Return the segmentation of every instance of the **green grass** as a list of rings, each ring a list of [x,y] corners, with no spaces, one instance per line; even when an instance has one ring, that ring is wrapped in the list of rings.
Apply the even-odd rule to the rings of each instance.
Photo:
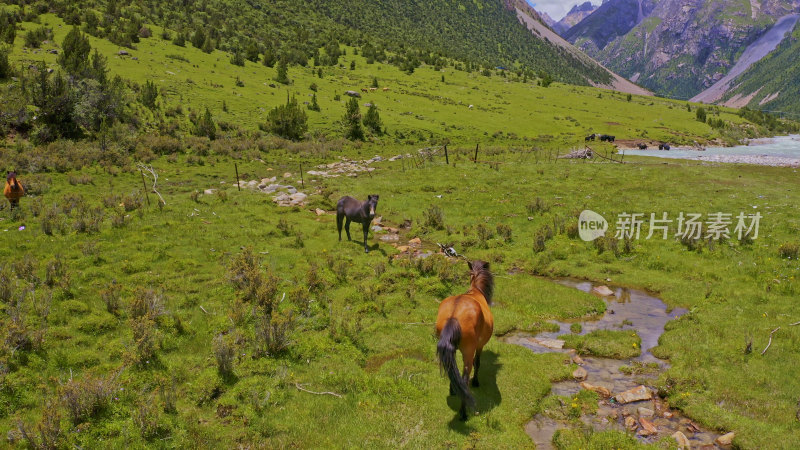
[[[575,348],[579,354],[618,359],[622,359],[635,357],[641,355],[641,340],[635,332],[618,330],[597,330],[584,335],[577,335],[573,334],[564,336],[565,344],[566,348]]]
[[[373,76],[378,79],[380,88],[376,92],[362,93],[361,104],[374,103],[378,105],[381,117],[391,136],[384,143],[412,145],[432,140],[531,147],[543,139],[559,141],[562,146],[583,145],[583,136],[592,133],[613,134],[619,139],[642,139],[687,144],[724,140],[724,136],[707,125],[697,122],[681,101],[636,96],[628,103],[626,94],[556,83],[547,88],[537,87],[534,80],[524,83],[495,75],[487,77],[446,67],[443,73],[425,65],[409,75],[393,66],[379,63],[369,65],[349,47],[340,67],[322,67],[323,78],[317,78],[315,68],[290,67],[289,74],[292,84],[287,86],[275,82],[276,69],[248,61],[241,67],[230,64],[230,55],[219,50],[208,54],[189,46],[182,48],[160,38],[161,28],[151,25],[154,37],[143,39],[128,56],[117,56],[119,47],[105,40],[90,37],[91,45],[108,58],[110,71],[138,84],[152,80],[162,92],[162,110],[149,119],[145,110],[145,122],[156,122],[167,107],[182,105],[185,113],[190,109],[200,112],[209,106],[217,122],[224,122],[252,130],[265,123],[268,110],[285,102],[287,95],[295,96],[301,104],[312,99],[311,83],[317,84],[320,112],[308,111],[310,134],[315,135],[341,136],[343,130],[340,121],[345,111],[346,91],[370,87]],[[47,53],[53,46],[46,46],[35,52],[22,50],[24,31],[19,31],[10,60],[25,67],[33,62],[44,61],[54,68],[57,55]],[[22,23],[23,30],[36,29],[42,25],[53,28],[56,43],[61,43],[69,29],[57,16],[46,14],[40,16],[40,24]],[[746,123],[731,110],[723,108],[721,118],[733,124]],[[349,70],[349,61],[356,61],[356,70]],[[245,84],[242,88],[235,85],[237,78]],[[175,54],[189,61],[176,60]],[[223,111],[223,101],[228,111]]]
[[[489,347],[478,397],[479,416],[464,424],[455,421],[455,405],[446,403],[447,384],[435,364],[432,325],[439,299],[467,288],[461,265],[427,268],[388,258],[396,251],[384,244],[366,255],[358,243],[336,242],[334,216],[317,216],[309,210],[276,208],[268,195],[232,189],[232,161],[211,155],[200,165],[187,165],[184,158],[155,161],[167,205],[161,212],[154,206],[132,211],[124,228],[111,228],[112,201],[98,233],[43,234],[30,208],[39,198],[23,199],[23,218],[4,217],[3,261],[34,257],[37,278],[45,279],[44,264],[59,254],[68,265],[68,284],[37,282],[37,293],[53,292],[50,315],[44,320],[29,296],[25,302],[29,330],[44,329],[44,341],[38,349],[5,354],[11,369],[4,377],[2,432],[16,428],[17,418],[37,422],[47,399],[55,399],[67,377],[107,376],[126,366],[116,381],[125,389],[87,425],[75,428],[64,419],[63,428],[70,442],[146,442],[132,416],[149,397],[158,407],[159,436],[180,445],[210,446],[228,442],[261,442],[270,445],[349,446],[364,442],[377,446],[438,444],[451,445],[521,446],[529,443],[521,428],[548,393],[550,382],[570,376],[559,355],[536,355],[493,338]],[[690,307],[691,313],[668,325],[655,352],[670,358],[672,367],[659,379],[667,400],[710,428],[736,431],[739,445],[750,447],[793,442],[799,433],[794,418],[798,330],[785,325],[793,321],[798,261],[779,259],[778,246],[796,236],[794,173],[791,169],[668,163],[618,165],[575,162],[539,163],[523,152],[496,155],[510,162],[496,171],[466,161],[466,155],[454,153],[455,168],[438,161],[404,171],[400,162],[380,163],[374,176],[311,182],[333,195],[380,193],[379,212],[389,224],[413,220],[410,236],[419,235],[427,242],[453,242],[459,252],[491,261],[497,275],[497,332],[544,327],[545,320],[572,318],[602,312],[602,303],[591,296],[525,274],[505,275],[512,268],[541,274],[602,279],[659,293],[669,304]],[[573,221],[575,211],[588,207],[608,217],[623,211],[750,211],[754,205],[764,213],[761,238],[746,246],[733,241],[692,252],[674,240],[637,241],[632,254],[618,257],[558,232],[538,254],[531,249],[532,236],[555,220]],[[286,355],[255,358],[254,322],[227,279],[227,267],[243,246],[251,246],[279,279],[279,289],[288,293],[282,307],[298,311],[298,324]],[[157,319],[158,351],[150,363],[131,364],[133,345],[127,307],[138,285],[163,290],[166,314]],[[90,205],[100,205],[104,196],[136,192],[142,180],[136,172],[105,173],[98,168],[85,171],[93,183],[70,185],[67,174],[48,174],[50,188],[40,196],[43,205],[66,204],[65,195],[82,194]],[[239,171],[246,180],[294,170],[285,152],[264,153],[264,163],[239,161]],[[232,377],[218,375],[212,348],[213,336],[223,332],[235,337],[237,355]],[[307,285],[311,266],[315,264],[326,288],[312,293],[310,305],[303,314],[297,289]],[[122,286],[120,315],[108,314],[100,294],[113,279]],[[496,235],[480,242],[476,225],[502,222],[514,230],[512,243]],[[748,336],[762,349],[770,329],[783,325],[766,356],[741,354]],[[423,210],[432,203],[442,208],[445,230],[423,228]],[[526,206],[534,194],[552,203],[550,210],[528,220]],[[164,412],[159,386],[175,386],[177,412]],[[200,196],[197,204],[190,194],[210,187],[223,188],[228,197]],[[343,398],[299,392],[295,382],[309,390],[338,392]],[[277,229],[281,218],[289,226],[289,236]],[[76,212],[63,218],[69,226],[76,221]],[[21,291],[28,281],[14,282]]]

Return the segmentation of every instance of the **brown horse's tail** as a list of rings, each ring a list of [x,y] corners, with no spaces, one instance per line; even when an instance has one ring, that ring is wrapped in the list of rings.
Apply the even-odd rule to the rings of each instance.
[[[471,406],[474,404],[474,399],[468,389],[465,379],[460,376],[456,360],[456,351],[460,345],[461,337],[461,327],[457,319],[449,318],[441,332],[440,338],[437,345],[437,354],[441,368],[445,371],[450,381],[452,387],[454,387],[458,396],[467,404]]]

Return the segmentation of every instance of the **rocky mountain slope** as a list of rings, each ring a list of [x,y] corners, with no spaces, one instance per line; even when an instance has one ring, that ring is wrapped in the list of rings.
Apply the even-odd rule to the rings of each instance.
[[[561,35],[563,35],[574,26],[593,13],[598,7],[594,5],[591,2],[587,1],[584,3],[579,5],[575,5],[561,20],[551,25],[554,30]]]
[[[774,25],[779,19],[800,9],[800,0],[739,0],[710,2],[702,0],[610,0],[566,33],[567,39],[612,70],[657,93],[689,99],[721,80],[736,63],[744,50]]]

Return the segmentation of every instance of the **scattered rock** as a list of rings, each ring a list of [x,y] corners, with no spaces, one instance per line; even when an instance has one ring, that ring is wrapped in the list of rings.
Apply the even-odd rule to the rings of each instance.
[[[289,178],[293,175],[289,172],[287,172],[283,174],[283,178]]]
[[[675,439],[677,443],[680,450],[690,450],[691,445],[688,439],[685,434],[680,431],[676,431],[671,437]]]
[[[673,417],[673,413],[669,412],[670,411],[666,411],[664,412],[663,412],[662,416],[667,419],[671,419]]]
[[[582,365],[584,364],[584,361],[579,355],[575,354],[572,356],[572,360],[575,364]]]
[[[326,211],[325,211],[321,209],[317,208],[316,207],[315,212],[317,216],[321,216],[326,214]]]
[[[718,437],[714,442],[718,445],[723,446],[729,446],[733,443],[732,442],[735,437],[735,433],[734,432],[730,432],[728,433]]]
[[[205,191],[204,189],[204,194],[207,195],[212,195],[216,193],[217,191],[217,189],[206,189]]]
[[[49,49],[47,53],[52,54],[58,54],[58,50],[56,49]]]
[[[119,56],[125,56],[129,55],[129,52],[125,50],[119,50],[118,53]]]
[[[587,382],[581,382],[580,387],[586,390],[592,391],[597,393],[601,396],[605,398],[611,397],[611,393],[607,388],[600,386],[596,386],[591,384]]]
[[[583,368],[582,367],[578,367],[575,371],[573,371],[572,375],[576,380],[581,381],[585,380],[588,376],[588,372]]]
[[[635,431],[638,427],[638,425],[636,421],[632,416],[627,416],[629,417],[626,417],[624,422],[625,426],[626,429],[630,431]]]
[[[382,220],[382,216],[378,216],[373,219],[373,223],[377,225],[381,224]]]
[[[421,246],[422,243],[420,238],[417,237],[412,239],[408,242],[410,246]]]
[[[602,286],[597,286],[593,287],[592,292],[593,292],[601,296],[610,296],[614,295],[614,292],[609,288],[607,286],[601,285]]]
[[[622,404],[625,404],[637,401],[645,400],[649,400],[653,397],[651,391],[641,384],[640,386],[623,392],[615,396],[616,401]]]
[[[641,407],[639,407],[637,411],[640,417],[650,417],[654,416],[654,412],[652,409]]]
[[[376,233],[379,232],[383,231],[383,228],[379,225],[375,225],[371,227],[371,230]]]
[[[393,234],[384,234],[379,237],[380,240],[384,242],[398,242],[399,240],[399,235]]]
[[[653,435],[658,433],[657,427],[649,420],[644,418],[640,418],[639,422],[642,428],[639,430],[638,434],[642,436],[648,436]]]
[[[399,252],[404,253],[408,251],[410,247],[406,246],[398,246],[396,247]]]

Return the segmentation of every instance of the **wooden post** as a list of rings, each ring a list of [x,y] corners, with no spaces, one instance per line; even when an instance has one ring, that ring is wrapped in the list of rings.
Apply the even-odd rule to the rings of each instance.
[[[147,190],[147,188],[143,171],[140,170],[140,172],[142,179],[143,183],[144,191],[146,198],[148,206],[150,206],[149,196]]]
[[[237,186],[238,191],[241,191],[241,188],[239,178],[238,170],[238,166],[235,162],[235,172],[236,176]]]
[[[300,167],[301,183],[301,184],[304,189],[304,181],[303,170],[302,163],[300,163]]]
[[[474,159],[474,163],[477,164],[478,160],[478,158],[479,144],[476,144],[475,155]]]
[[[444,151],[446,160],[446,164],[449,165],[449,158],[448,153],[447,146],[445,143],[444,147]]]

